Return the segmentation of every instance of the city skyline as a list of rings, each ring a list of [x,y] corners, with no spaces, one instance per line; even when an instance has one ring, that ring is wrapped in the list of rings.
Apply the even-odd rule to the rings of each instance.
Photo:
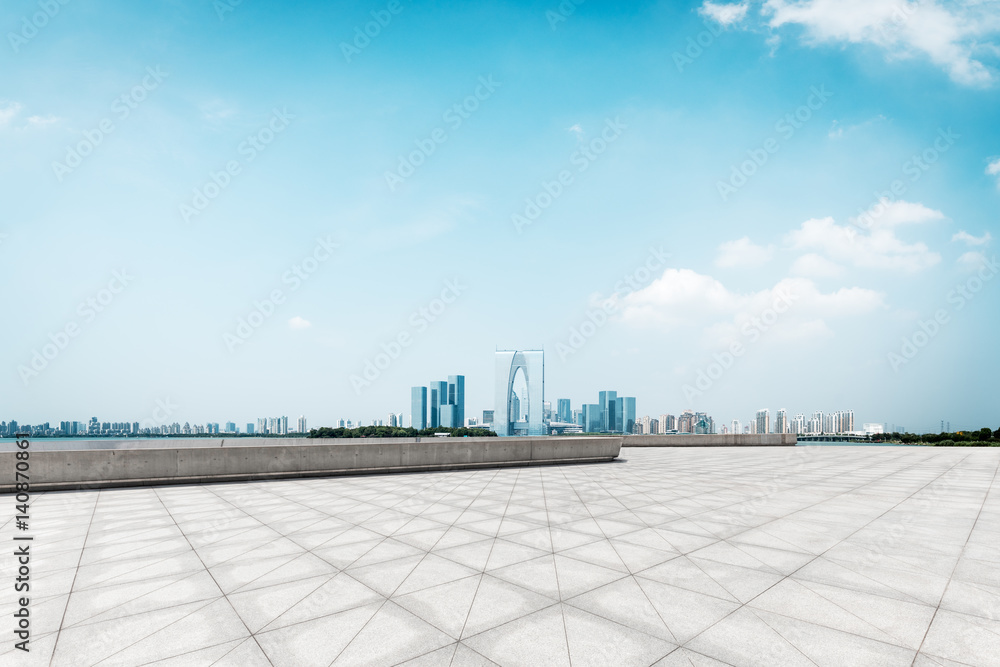
[[[35,31],[36,1],[16,0],[0,11],[8,38],[0,56],[5,75],[0,124],[6,211],[0,230],[7,271],[0,298],[17,323],[1,330],[0,409],[28,421],[112,413],[145,416],[169,398],[190,422],[303,411],[317,424],[407,410],[399,398],[446,362],[469,376],[468,406],[490,406],[493,347],[543,347],[548,357],[546,394],[580,399],[615,385],[651,404],[745,418],[760,405],[857,406],[918,431],[933,431],[941,418],[972,429],[996,419],[992,385],[1000,367],[993,341],[1000,311],[996,253],[1000,133],[996,11],[992,3],[954,4],[880,4],[865,12],[838,12],[810,0],[798,12],[788,2],[596,4],[485,3],[441,11],[409,3],[362,49],[354,37],[385,6],[309,4],[300,11],[241,3],[220,14],[211,3],[65,5]]]

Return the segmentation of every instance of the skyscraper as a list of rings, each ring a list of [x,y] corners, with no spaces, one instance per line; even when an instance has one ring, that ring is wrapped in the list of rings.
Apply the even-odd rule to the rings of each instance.
[[[694,433],[695,421],[695,414],[690,410],[686,410],[678,417],[677,424],[677,429],[679,433]]]
[[[297,421],[296,432],[299,433],[307,433],[307,419],[303,416],[301,414]]]
[[[783,434],[788,432],[787,413],[783,407],[777,410],[774,428],[774,432],[778,434]]]
[[[460,427],[464,426],[465,418],[465,375],[449,375],[447,386],[448,393],[446,401],[441,403],[455,406],[454,412],[453,427]]]
[[[625,433],[632,433],[636,419],[636,401],[635,397],[621,397],[618,402],[622,405],[619,415],[621,415],[620,424],[620,430]]]
[[[566,423],[572,423],[571,404],[570,399],[565,399],[561,398],[557,400],[557,417],[558,421]]]
[[[672,431],[677,430],[676,418],[672,415],[668,414],[661,414],[659,420],[659,433],[665,433],[668,431]]]
[[[439,409],[439,426],[446,428],[456,428],[461,425],[458,419],[458,406],[453,404],[442,404]]]
[[[602,418],[603,421],[601,430],[608,432],[613,432],[618,430],[617,418],[619,414],[617,404],[617,391],[601,391],[599,394],[599,404],[603,413]]]
[[[448,383],[445,381],[432,381],[429,388],[430,394],[429,413],[428,415],[429,427],[434,428],[442,425],[440,419],[440,407],[448,403]]]
[[[411,424],[412,428],[420,430],[428,428],[427,418],[428,404],[428,391],[426,387],[418,386],[411,388]]]
[[[546,429],[543,419],[544,385],[544,352],[540,350],[497,350],[495,356],[495,376],[494,431],[500,436],[527,435],[546,435]],[[521,431],[515,432],[514,424],[520,413],[512,410],[515,380],[520,374],[526,386],[527,432]]]
[[[765,434],[770,433],[770,424],[769,409],[765,408],[757,411],[755,420],[756,428],[755,433],[760,434]]]
[[[583,419],[584,423],[583,427],[585,432],[601,432],[604,428],[604,411],[600,404],[583,404]]]

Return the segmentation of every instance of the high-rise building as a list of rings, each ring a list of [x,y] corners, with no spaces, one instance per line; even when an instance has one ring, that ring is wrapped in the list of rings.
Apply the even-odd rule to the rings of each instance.
[[[784,408],[780,408],[776,413],[776,416],[774,426],[774,433],[783,434],[788,432],[787,413]]]
[[[715,431],[714,419],[703,412],[696,412],[692,421],[692,432],[696,434],[713,434]]]
[[[659,425],[659,421],[656,419],[650,419],[648,433],[651,434],[656,434],[660,433]]]
[[[462,425],[458,420],[458,406],[453,404],[442,404],[440,408],[439,426],[446,428],[456,428]]]
[[[642,417],[641,422],[641,434],[651,434],[651,428],[653,420],[647,415]]]
[[[249,436],[254,434],[254,424],[252,423],[247,423],[246,426],[246,432]]]
[[[561,399],[557,399],[557,420],[566,423],[572,423],[571,404],[570,399],[559,398]]]
[[[673,415],[667,414],[661,414],[659,420],[659,433],[664,433],[677,430],[677,420]]]
[[[822,432],[825,434],[834,434],[839,432],[838,428],[839,426],[836,413],[826,413],[823,417],[823,428]]]
[[[429,392],[430,396],[428,417],[429,427],[433,428],[441,426],[440,417],[440,405],[447,404],[448,392],[448,383],[444,381],[434,381],[430,383]]]
[[[619,430],[617,420],[618,415],[617,400],[617,391],[601,391],[599,394],[599,404],[603,413],[602,418],[603,422],[601,431],[612,432]]]
[[[741,422],[735,418],[731,423],[731,432],[735,434],[740,434],[743,432]]]
[[[802,435],[806,433],[807,423],[804,414],[798,413],[795,417],[792,423],[793,427],[789,430],[797,434]]]
[[[769,409],[765,408],[757,411],[755,420],[756,428],[754,432],[758,434],[765,434],[770,433],[770,422]]]
[[[464,425],[465,419],[465,375],[449,375],[447,385],[447,400],[441,402],[455,406],[453,419],[455,427],[460,427]]]
[[[540,350],[497,350],[495,354],[495,376],[494,431],[500,436],[527,435],[545,435],[547,430],[543,418],[544,388],[544,352]],[[513,411],[514,386],[515,380],[520,374],[525,383],[526,431],[515,427],[515,423],[519,421],[520,409]]]
[[[418,430],[429,428],[427,416],[428,410],[428,389],[424,386],[411,387],[411,427]]]
[[[589,433],[600,432],[604,429],[604,411],[600,404],[583,404],[583,425],[584,431]]]
[[[846,410],[841,413],[842,415],[841,419],[842,431],[844,433],[849,433],[855,431],[854,422],[854,415],[853,410]]]
[[[308,433],[307,425],[307,421],[304,416],[300,415],[301,416],[297,419],[296,432],[299,433]]]
[[[236,433],[236,425],[235,423],[230,421],[231,422],[226,422],[225,427],[225,432],[228,433]]]
[[[680,433],[694,433],[695,421],[695,414],[690,410],[686,410],[678,417],[677,424],[677,431]]]
[[[487,425],[492,425],[494,422],[494,410],[483,410],[482,415],[482,424]]]
[[[636,420],[636,401],[635,397],[621,397],[618,402],[621,404],[620,419],[621,431],[625,433],[633,433]]]

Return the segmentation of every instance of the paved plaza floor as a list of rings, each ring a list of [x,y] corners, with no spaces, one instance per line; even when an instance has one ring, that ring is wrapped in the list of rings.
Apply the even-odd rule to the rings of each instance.
[[[869,665],[1000,665],[1000,448],[828,447],[625,449],[614,463],[39,494],[32,503],[31,653],[12,651],[14,558],[0,558],[3,591],[0,660],[3,665],[410,665],[610,665]],[[13,496],[0,496],[5,518],[13,516]],[[0,529],[0,539],[11,545],[13,518]]]

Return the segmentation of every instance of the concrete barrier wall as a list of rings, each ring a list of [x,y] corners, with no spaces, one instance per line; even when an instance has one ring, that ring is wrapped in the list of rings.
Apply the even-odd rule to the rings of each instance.
[[[622,447],[710,447],[733,446],[796,446],[797,438],[796,434],[707,434],[703,435],[685,434],[667,435],[633,435],[624,437]]]
[[[56,451],[30,451],[30,483],[32,491],[269,479],[350,474],[421,471],[610,461],[619,455],[622,437],[489,438],[308,439],[300,447],[290,443],[297,439],[281,439],[282,447],[271,443],[248,446],[190,446],[132,449],[87,449]],[[0,494],[14,491],[15,452],[0,452]]]

